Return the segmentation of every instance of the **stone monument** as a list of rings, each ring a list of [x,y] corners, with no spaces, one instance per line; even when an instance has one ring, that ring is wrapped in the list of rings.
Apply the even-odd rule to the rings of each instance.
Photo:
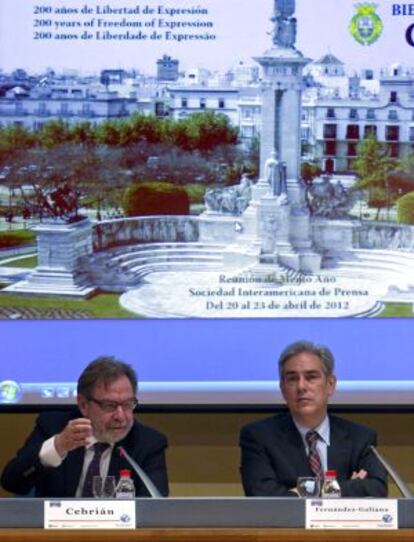
[[[224,263],[228,266],[244,266],[262,263],[280,265],[305,273],[316,273],[321,267],[321,256],[312,249],[310,215],[300,176],[300,155],[301,95],[303,83],[303,68],[309,61],[295,47],[296,35],[295,0],[274,0],[272,23],[272,47],[255,59],[262,68],[262,115],[260,139],[260,162],[258,183],[249,188],[250,202],[246,209],[240,214],[241,206],[234,212],[236,198],[231,199],[228,189],[216,189],[207,194],[206,201],[207,210],[200,218],[200,240],[229,243],[224,252]]]
[[[309,61],[295,47],[296,33],[295,0],[275,0],[272,19],[273,27],[271,33],[273,46],[255,59],[262,68],[262,112],[260,158],[260,179],[252,189],[252,201],[245,213],[244,231],[260,240],[262,260],[281,264],[302,272],[315,272],[320,269],[321,256],[312,250],[310,219],[300,179],[300,150],[301,96],[303,81],[302,70]]]
[[[64,183],[51,192],[37,188],[36,197],[33,202],[27,200],[25,205],[30,205],[31,212],[43,217],[42,221],[33,228],[37,237],[37,252],[38,260],[36,269],[25,279],[5,288],[4,291],[24,294],[55,295],[84,298],[92,295],[96,289],[82,271],[81,259],[91,255],[93,251],[92,242],[92,225],[90,220],[78,214],[79,194]]]

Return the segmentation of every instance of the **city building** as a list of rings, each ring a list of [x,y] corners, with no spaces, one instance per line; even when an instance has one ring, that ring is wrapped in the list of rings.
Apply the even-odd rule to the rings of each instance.
[[[164,54],[162,58],[157,60],[157,80],[162,81],[176,81],[179,76],[179,61],[165,54]]]
[[[64,84],[62,85],[40,85],[27,90],[20,86],[16,86],[8,90],[3,97],[0,97],[0,121],[2,125],[15,125],[34,130],[40,129],[44,124],[53,119],[59,118],[70,124],[87,121],[97,124],[107,119],[126,118],[139,111],[153,114],[153,101],[144,100],[140,101],[133,92],[130,97],[120,96],[117,91],[106,90],[103,86],[97,85]]]
[[[59,118],[70,124],[87,120],[97,124],[109,118],[127,118],[136,112],[182,119],[196,112],[211,111],[226,115],[232,124],[239,128],[240,140],[246,147],[260,135],[261,113],[261,87],[260,73],[257,66],[242,63],[225,72],[212,73],[202,68],[188,69],[174,82],[166,78],[178,76],[178,62],[165,54],[157,63],[158,77],[120,70],[104,70],[99,78],[74,74],[56,74],[51,70],[41,76],[34,77],[22,70],[17,70],[12,74],[0,74],[0,123],[4,126],[14,124],[37,130],[50,119]],[[414,151],[414,71],[396,65],[377,74],[370,68],[348,75],[343,62],[331,53],[306,66],[302,99],[302,120],[301,124],[302,158],[315,161],[327,173],[352,173],[359,142],[370,133],[388,147],[390,156],[401,160]]]
[[[170,101],[170,116],[175,119],[179,119],[184,118],[194,113],[206,111],[212,111],[226,115],[234,126],[239,126],[239,110],[238,106],[239,96],[239,89],[231,87],[220,87],[172,86],[167,89]]]
[[[302,108],[302,140],[309,155],[319,163],[323,170],[329,173],[338,172],[352,172],[359,142],[369,134],[375,135],[379,141],[387,146],[390,156],[397,159],[405,158],[413,151],[414,139],[414,72],[395,66],[387,70],[383,70],[380,75],[377,87],[368,85],[357,77],[348,78],[348,97],[335,92],[335,86],[326,85],[322,87],[308,88],[304,94]]]

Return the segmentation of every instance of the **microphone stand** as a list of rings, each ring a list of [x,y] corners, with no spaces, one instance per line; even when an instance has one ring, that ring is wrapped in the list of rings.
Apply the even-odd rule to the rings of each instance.
[[[413,498],[413,494],[408,486],[402,479],[391,465],[386,461],[375,447],[372,444],[369,448],[374,454],[386,470],[387,472],[394,481],[403,496],[407,498]]]
[[[135,460],[130,456],[122,446],[118,446],[117,448],[119,455],[125,459],[130,465],[143,483],[152,498],[164,498],[154,484],[148,476]]]

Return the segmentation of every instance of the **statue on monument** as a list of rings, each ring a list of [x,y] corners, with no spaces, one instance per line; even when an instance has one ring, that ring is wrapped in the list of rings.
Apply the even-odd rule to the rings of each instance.
[[[207,190],[204,198],[207,211],[233,215],[240,215],[245,211],[249,204],[252,195],[251,190],[252,182],[247,174],[243,174],[239,184],[223,188],[215,188]]]
[[[327,175],[323,175],[320,181],[314,181],[311,185],[307,186],[305,196],[309,210],[312,216],[331,219],[345,219],[349,218],[349,212],[355,204],[358,198],[358,192],[344,187],[340,181],[335,182]]]
[[[24,211],[30,216],[37,216],[60,222],[71,223],[76,222],[84,218],[79,212],[79,204],[80,194],[78,190],[64,182],[50,189],[39,185],[33,186],[32,191],[27,194],[21,188],[22,199],[24,206]]]
[[[271,188],[271,192],[273,196],[277,197],[280,204],[287,203],[287,180],[286,165],[278,160],[276,151],[274,150],[270,153],[270,157],[266,160],[264,170],[266,179]]]
[[[296,40],[297,24],[296,18],[292,17],[295,11],[295,0],[274,0],[274,11],[271,20],[274,24],[274,27],[272,33],[272,40],[274,45],[286,48],[294,48]]]

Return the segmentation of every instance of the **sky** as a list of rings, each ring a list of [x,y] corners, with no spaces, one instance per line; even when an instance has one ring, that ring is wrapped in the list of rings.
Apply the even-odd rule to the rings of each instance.
[[[43,5],[37,0],[0,0],[0,69],[6,72],[16,68],[23,68],[33,73],[50,67],[58,71],[68,69],[97,74],[103,68],[133,68],[148,74],[156,74],[156,60],[166,53],[180,61],[180,69],[203,67],[213,70],[226,70],[241,62],[252,63],[252,57],[258,56],[272,45],[270,35],[273,0],[44,0]],[[344,62],[349,72],[363,68],[377,69],[398,63],[408,67],[414,66],[414,48],[407,44],[405,37],[406,29],[413,21],[413,17],[392,16],[391,12],[394,2],[390,0],[376,0],[377,12],[383,23],[383,33],[376,43],[366,47],[357,43],[349,32],[349,24],[356,11],[357,0],[296,0],[296,16],[298,20],[298,32],[297,47],[305,56],[315,60],[329,51]],[[105,32],[104,28],[97,28],[97,19],[108,21],[120,21],[124,18],[148,23],[155,18],[158,26],[158,20],[190,22],[198,21],[214,23],[207,31],[216,36],[216,40],[181,42],[164,39],[164,29],[155,29],[163,38],[159,40],[144,40],[113,41],[96,39],[96,31]],[[173,17],[163,14],[142,14],[146,6],[152,9],[179,8],[199,8],[208,10],[207,14]],[[115,8],[139,8],[141,13],[137,15],[96,15],[95,6]],[[93,14],[64,15],[55,13],[56,9],[68,8],[81,10],[86,5]],[[79,35],[77,40],[59,40],[54,37],[63,33]],[[82,26],[57,28],[56,23],[78,23]],[[36,33],[41,36],[50,31],[54,39],[34,39]],[[92,39],[84,40],[79,37],[86,30],[92,34]],[[112,32],[123,33],[125,28],[107,28]],[[94,18],[91,29],[83,26]],[[142,32],[150,33],[154,30],[143,27]],[[130,32],[137,33],[139,29],[131,27]],[[35,13],[36,6],[40,9],[43,13]],[[196,32],[204,33],[206,29],[202,28]]]

